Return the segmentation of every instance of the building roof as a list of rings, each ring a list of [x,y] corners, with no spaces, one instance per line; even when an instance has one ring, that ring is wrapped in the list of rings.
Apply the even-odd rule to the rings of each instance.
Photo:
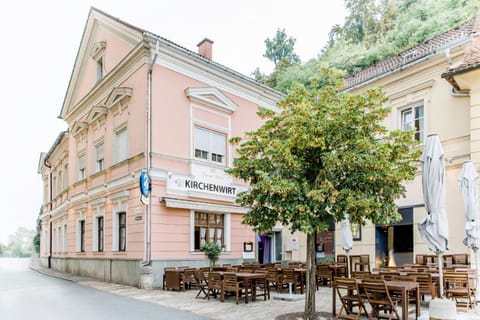
[[[449,66],[448,71],[442,74],[442,78],[444,78],[458,90],[460,90],[459,86],[454,78],[455,75],[459,74],[480,68],[480,12],[475,19],[472,32],[471,45],[467,49],[464,56],[462,60],[456,63]]]
[[[434,37],[421,44],[406,50],[396,55],[386,59],[376,64],[362,70],[346,78],[346,89],[350,89],[383,77],[394,72],[400,71],[406,67],[419,62],[446,49],[469,40],[475,32],[479,22],[480,13],[476,17],[460,25]],[[480,56],[477,54],[477,61]]]

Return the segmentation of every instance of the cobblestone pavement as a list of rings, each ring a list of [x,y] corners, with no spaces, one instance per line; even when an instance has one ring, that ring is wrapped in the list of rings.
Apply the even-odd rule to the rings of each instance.
[[[195,299],[197,291],[194,289],[181,292],[158,289],[147,290],[129,286],[102,282],[92,279],[63,273],[43,267],[34,261],[30,267],[34,270],[52,276],[75,282],[81,285],[92,287],[100,290],[149,302],[156,303],[178,309],[192,312],[196,314],[216,319],[228,320],[233,319],[265,320],[269,319],[286,320],[301,319],[297,316],[304,310],[304,300],[288,301],[273,299],[277,293],[272,292],[272,299],[265,301],[262,296],[252,303],[245,304],[243,300],[237,305],[233,298],[227,298],[223,304],[217,299]],[[330,316],[332,303],[331,288],[327,287],[320,287],[316,294],[316,307],[321,319],[335,319]],[[457,309],[458,319],[471,320],[480,320],[480,306],[472,310]],[[421,304],[422,314],[419,319],[428,320],[428,305],[430,300],[428,296]],[[414,319],[414,315],[410,315],[409,319]]]

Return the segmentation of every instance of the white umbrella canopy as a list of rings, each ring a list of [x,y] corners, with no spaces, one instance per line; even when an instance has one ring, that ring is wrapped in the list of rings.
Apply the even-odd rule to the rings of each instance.
[[[477,301],[480,300],[480,284],[478,270],[478,250],[480,247],[480,231],[477,190],[477,181],[479,176],[472,162],[470,161],[465,161],[457,181],[459,182],[462,194],[464,206],[466,221],[465,230],[466,236],[463,241],[464,245],[473,250],[475,259],[475,265],[477,269]]]
[[[466,246],[476,251],[480,246],[479,213],[478,214],[477,181],[479,176],[472,162],[470,161],[465,161],[462,170],[457,180],[459,182],[462,194],[465,212],[466,222],[465,230],[466,236],[463,242]]]
[[[341,230],[342,228],[341,237],[341,245],[344,250],[345,250],[347,257],[347,269],[348,277],[350,277],[350,266],[349,251],[352,249],[353,245],[353,238],[350,226],[349,216],[350,215],[346,214],[344,219],[341,222]]]
[[[434,134],[427,137],[422,157],[422,179],[423,195],[426,209],[428,213],[427,217],[422,220],[419,225],[419,231],[424,241],[433,252],[445,252],[448,248],[448,225],[447,216],[445,208],[445,170],[444,153],[438,135]]]
[[[422,157],[422,179],[423,195],[426,209],[428,213],[427,217],[422,220],[418,226],[421,237],[431,250],[437,254],[438,258],[440,295],[443,297],[443,262],[442,255],[448,248],[448,225],[447,216],[445,208],[445,165],[444,154],[438,134],[433,134],[428,136],[424,146]]]

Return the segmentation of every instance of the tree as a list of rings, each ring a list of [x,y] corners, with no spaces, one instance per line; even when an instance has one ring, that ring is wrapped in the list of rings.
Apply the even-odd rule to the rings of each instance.
[[[201,251],[205,253],[209,259],[210,261],[210,268],[212,268],[215,264],[219,257],[220,252],[222,251],[222,247],[214,241],[210,241],[201,248]]]
[[[284,100],[279,104],[281,111],[277,114],[261,107],[258,114],[266,121],[259,129],[247,133],[245,138],[236,137],[229,140],[233,144],[239,144],[233,166],[228,173],[249,183],[251,189],[240,194],[237,201],[250,209],[242,221],[252,226],[257,233],[271,230],[278,221],[289,227],[291,232],[300,231],[307,235],[307,291],[305,305],[304,319],[315,319],[315,262],[314,235],[316,231],[325,231],[330,223],[340,221],[347,212],[353,222],[364,223],[367,219],[379,224],[387,224],[398,221],[402,217],[398,214],[395,199],[403,192],[402,181],[413,179],[420,150],[412,149],[416,145],[411,132],[389,131],[381,124],[391,110],[385,106],[386,100],[381,89],[376,88],[357,95],[342,91],[343,81],[337,72],[330,70],[323,70],[320,76],[307,89],[302,85],[294,85]]]
[[[24,227],[19,227],[14,235],[10,235],[9,238],[8,249],[10,256],[15,257],[27,257],[31,256],[33,248],[33,238],[35,234],[35,231],[28,229]]]
[[[287,36],[285,29],[277,29],[275,37],[272,39],[268,38],[265,40],[266,50],[264,56],[273,62],[274,62],[275,66],[281,61],[285,59],[286,60],[293,63],[300,63],[300,60],[298,56],[294,51],[294,47],[296,39]]]

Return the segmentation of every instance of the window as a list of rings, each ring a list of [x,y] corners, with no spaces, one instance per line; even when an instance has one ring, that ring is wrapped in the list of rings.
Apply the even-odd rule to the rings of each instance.
[[[419,106],[410,107],[406,109],[401,110],[401,131],[408,131],[412,130],[414,133],[414,138],[422,144],[424,140],[424,105],[417,105]]]
[[[123,128],[115,132],[114,143],[114,163],[117,163],[126,159],[127,159],[128,153],[128,131],[126,127]]]
[[[78,181],[82,180],[86,178],[86,154],[84,154],[78,156]]]
[[[209,242],[214,241],[220,246],[225,247],[224,234],[224,214],[207,213],[199,212],[195,212],[194,231],[194,250],[199,251],[203,245]]]
[[[194,158],[200,159],[215,163],[223,164],[225,163],[226,145],[226,136],[222,134],[216,133],[205,129],[195,128],[194,131]]]
[[[118,225],[119,242],[118,245],[118,251],[126,251],[126,213],[121,211],[118,215],[119,224]]]
[[[63,252],[67,252],[67,224],[64,225],[63,234],[64,232],[63,239]]]
[[[103,78],[104,70],[103,56],[99,58],[98,58],[96,62],[96,71],[97,81],[101,80]]]
[[[97,251],[99,252],[103,252],[104,250],[103,245],[104,247],[104,220],[103,216],[101,217],[97,217]]]
[[[95,172],[98,172],[104,170],[104,144],[103,142],[101,143],[96,145],[95,148]]]
[[[85,252],[85,220],[79,220],[77,223],[77,252]]]
[[[68,167],[66,164],[64,167],[63,173],[64,171],[63,178],[63,187],[62,191],[63,190],[67,188],[68,188]]]
[[[63,172],[61,171],[59,171],[58,175],[57,190],[57,194],[59,194],[63,191],[64,187],[62,184],[63,184],[63,177],[62,179]]]

